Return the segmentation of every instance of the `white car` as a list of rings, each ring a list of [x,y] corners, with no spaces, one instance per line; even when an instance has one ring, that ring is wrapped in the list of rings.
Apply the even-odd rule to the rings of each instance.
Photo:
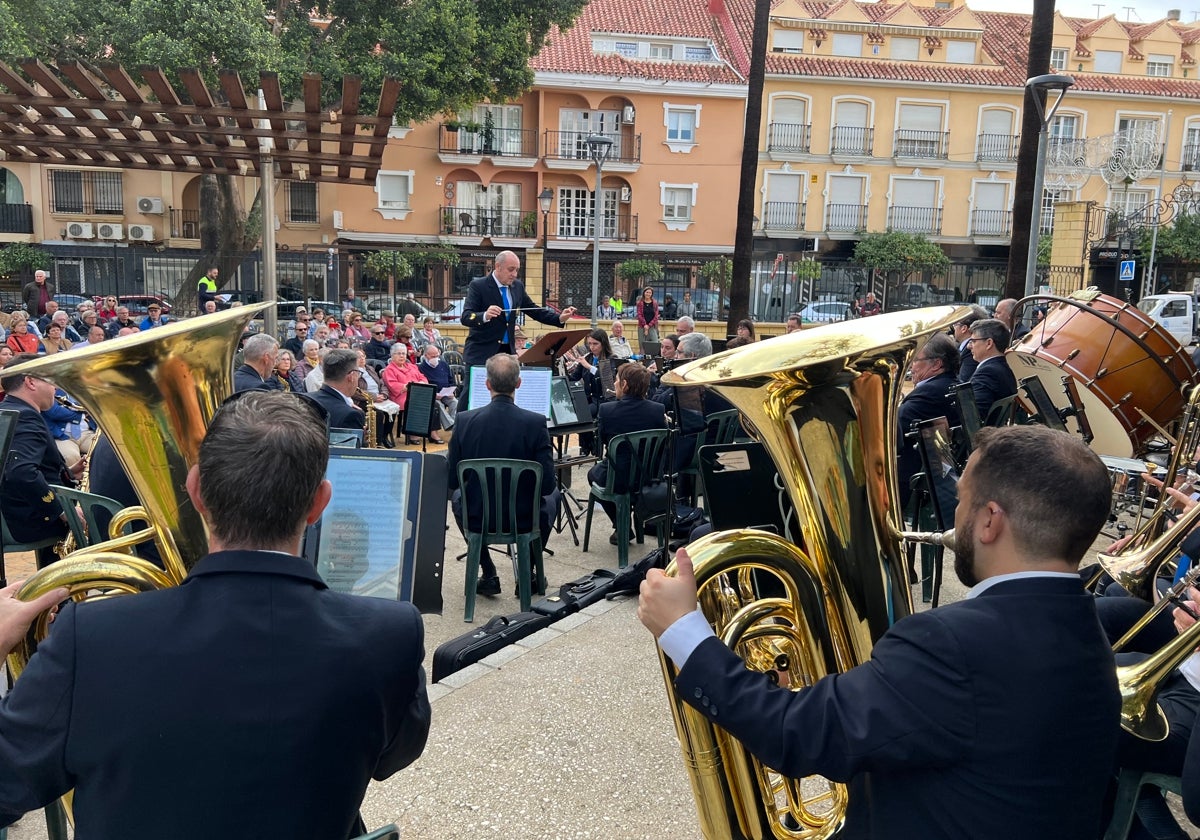
[[[849,305],[843,302],[835,301],[823,301],[819,302],[811,302],[799,311],[804,323],[825,323],[845,320],[851,317]]]

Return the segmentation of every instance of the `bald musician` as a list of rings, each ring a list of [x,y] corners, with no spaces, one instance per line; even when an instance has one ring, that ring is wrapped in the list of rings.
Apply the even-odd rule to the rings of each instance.
[[[0,703],[0,826],[73,789],[79,836],[128,840],[207,840],[248,836],[345,839],[361,832],[358,810],[370,779],[383,780],[415,760],[423,750],[431,718],[423,670],[423,624],[412,604],[333,593],[299,552],[304,528],[318,519],[332,494],[325,473],[329,450],[324,419],[304,398],[285,392],[249,391],[226,403],[214,417],[186,483],[188,495],[210,529],[210,549],[179,587],[64,607],[12,691]],[[263,476],[287,476],[264,494]],[[0,598],[0,627],[12,606]]]
[[[735,737],[768,766],[789,776],[821,775],[850,784],[850,803],[843,837],[864,838],[1093,840],[1099,836],[1101,805],[1116,749],[1119,705],[1112,651],[1100,628],[1092,598],[1084,589],[1076,568],[1108,515],[1111,488],[1104,464],[1077,438],[1039,426],[983,429],[958,487],[955,573],[971,589],[965,600],[901,619],[878,641],[868,662],[797,691],[775,686],[721,643],[696,607],[696,584],[686,549],[676,554],[677,577],[653,569],[642,584],[639,617],[680,670],[675,684],[680,697]],[[1042,470],[1014,471],[1015,463],[1038,463]]]

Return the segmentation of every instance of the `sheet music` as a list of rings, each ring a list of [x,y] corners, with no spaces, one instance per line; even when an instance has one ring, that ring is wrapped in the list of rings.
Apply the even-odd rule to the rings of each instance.
[[[552,371],[547,368],[521,367],[521,384],[513,397],[516,405],[550,418],[551,390]],[[469,373],[470,379],[469,401],[468,410],[474,410],[490,403],[492,396],[486,385],[486,368],[482,366],[472,366]]]

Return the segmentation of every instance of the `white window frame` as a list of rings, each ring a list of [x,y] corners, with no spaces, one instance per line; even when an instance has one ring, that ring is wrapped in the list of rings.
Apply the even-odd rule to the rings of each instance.
[[[918,61],[920,53],[920,39],[915,37],[906,37],[894,36],[890,39],[889,50],[889,56],[891,60]],[[897,47],[902,47],[898,51]]]
[[[659,42],[651,42],[648,47],[648,58],[652,60],[660,60],[669,61],[674,59],[674,44]]]
[[[377,205],[375,209],[385,220],[405,220],[412,211],[412,196],[415,189],[415,170],[380,170],[377,175],[374,191],[377,197]],[[386,204],[383,196],[381,179],[386,177],[404,178],[407,182],[407,199],[406,206],[402,206],[398,203]]]
[[[1123,56],[1120,50],[1095,50],[1093,60],[1093,72],[1111,74],[1121,74],[1123,71]],[[1116,69],[1111,69],[1107,63],[1113,60],[1116,60]]]
[[[804,53],[804,30],[779,27],[774,31],[772,39],[772,51],[777,53],[800,54]]]
[[[686,105],[675,103],[663,102],[664,114],[664,143],[672,153],[688,154],[698,143],[702,104]],[[670,135],[671,127],[671,118],[673,113],[678,114],[689,113],[693,116],[692,140],[671,139]]]
[[[856,33],[846,33],[834,32],[831,37],[830,48],[832,55],[843,57],[861,58],[863,50],[863,35]],[[850,46],[854,43],[858,44],[856,52]]]
[[[1004,197],[1003,206],[999,211],[987,210],[987,212],[1012,212],[1013,182],[1004,179],[990,178],[972,180],[970,224],[970,233],[974,236],[996,237],[1001,236],[1011,236],[1011,229],[1006,231],[1002,230],[998,233],[994,231],[981,231],[977,229],[977,222],[976,211],[983,209],[978,206],[979,187],[984,186],[998,185],[1003,189]],[[1011,228],[1011,219],[1007,219],[1008,225]]]
[[[1076,190],[1069,188],[1056,188],[1044,188],[1042,194],[1042,205],[1040,217],[1039,230],[1040,235],[1052,235],[1055,219],[1055,209],[1057,204],[1076,201]]]
[[[976,42],[969,40],[948,40],[946,43],[946,62],[958,64],[974,64],[976,60],[977,50],[977,46]]]
[[[683,184],[660,182],[660,203],[663,209],[663,217],[661,221],[669,231],[686,231],[694,222],[694,214],[699,183]],[[685,205],[674,201],[668,204],[668,192],[683,192],[687,194],[689,200]],[[686,217],[679,215],[679,209],[686,207]]]
[[[1069,50],[1066,48],[1052,48],[1049,66],[1051,70],[1062,73],[1066,71],[1069,58]]]
[[[1147,57],[1146,71],[1148,76],[1169,78],[1173,76],[1174,56],[1167,54],[1156,54],[1150,53]]]

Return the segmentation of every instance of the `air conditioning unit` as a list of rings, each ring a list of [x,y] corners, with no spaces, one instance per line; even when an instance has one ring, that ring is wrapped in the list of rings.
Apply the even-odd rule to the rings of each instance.
[[[139,225],[130,225],[128,229],[128,238],[132,241],[139,241],[148,242],[156,240],[154,229],[151,225]]]
[[[624,123],[633,123],[635,120],[635,108],[631,105],[624,106],[622,117]]]
[[[124,228],[122,224],[102,223],[97,226],[97,231],[99,238],[109,240],[124,240]]]
[[[138,197],[137,202],[137,209],[139,213],[149,215],[162,215],[164,212],[164,202],[162,198],[156,197]]]
[[[632,191],[630,186],[622,186],[620,194],[620,201],[623,203],[630,203],[632,198]]]
[[[66,229],[68,238],[75,239],[91,239],[95,238],[92,223],[73,222],[68,224]]]
[[[334,230],[344,230],[344,215],[342,210],[334,210],[332,213],[332,222]]]

